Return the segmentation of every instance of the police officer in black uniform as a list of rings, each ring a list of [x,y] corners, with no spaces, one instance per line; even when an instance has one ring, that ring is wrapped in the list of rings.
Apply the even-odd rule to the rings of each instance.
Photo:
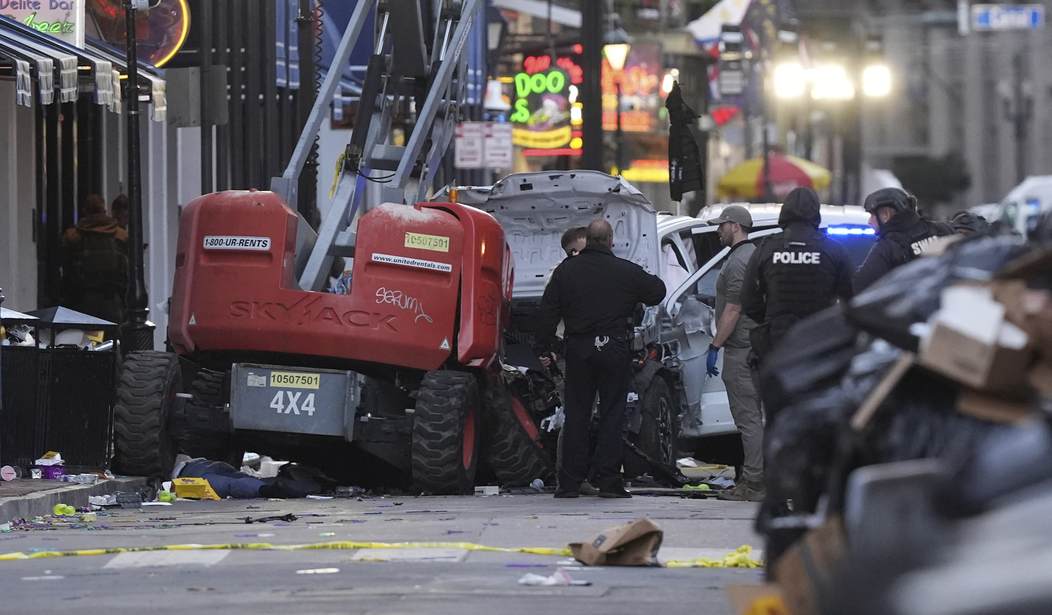
[[[796,322],[833,305],[838,298],[843,301],[850,299],[852,292],[850,263],[842,246],[819,230],[821,220],[819,196],[811,188],[796,188],[788,195],[782,207],[778,222],[784,232],[766,237],[750,259],[742,295],[743,311],[758,324],[751,334],[752,346],[760,361],[774,348]]]
[[[855,273],[853,283],[856,292],[861,292],[893,269],[906,263],[923,254],[937,237],[954,234],[953,228],[948,225],[927,220],[918,215],[916,198],[899,188],[883,188],[872,193],[864,200],[864,208],[870,215],[869,225],[878,232],[878,239],[862,264]]]
[[[545,290],[538,315],[537,331],[544,350],[551,350],[555,343],[555,330],[560,318],[565,322],[565,421],[559,442],[557,498],[578,497],[589,468],[589,425],[595,396],[599,395],[599,427],[592,468],[600,497],[632,497],[624,488],[621,474],[622,456],[622,437],[628,388],[632,376],[630,339],[633,314],[638,304],[655,305],[665,297],[666,288],[661,279],[629,261],[617,257],[612,253],[613,231],[609,223],[599,218],[588,226],[586,248],[575,257],[566,259],[556,268]]]

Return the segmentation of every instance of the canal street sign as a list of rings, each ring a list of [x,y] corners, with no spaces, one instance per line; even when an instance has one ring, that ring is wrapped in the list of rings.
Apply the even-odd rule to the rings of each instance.
[[[1038,30],[1043,28],[1045,24],[1045,7],[1041,4],[976,4],[971,6],[971,26],[974,31]]]

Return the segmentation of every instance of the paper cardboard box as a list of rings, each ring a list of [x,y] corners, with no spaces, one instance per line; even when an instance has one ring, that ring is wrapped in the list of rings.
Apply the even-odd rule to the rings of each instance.
[[[1015,391],[1026,386],[1026,369],[1031,361],[1032,352],[1028,345],[1029,338],[1023,330],[1006,320],[1006,307],[994,299],[993,288],[968,285],[948,287],[942,293],[940,310],[934,314],[929,323],[929,331],[920,344],[919,362],[926,367],[973,388],[984,391]]]
[[[1052,351],[1052,293],[1046,290],[1029,289],[1023,280],[998,280],[992,283],[993,296],[1006,309],[1006,319],[1023,329],[1030,338],[1033,346],[1046,354],[1046,358],[1052,358],[1048,353]]]
[[[1031,353],[1028,348],[1010,348],[995,342],[991,343],[979,340],[964,332],[942,324],[936,324],[927,341],[922,347],[919,359],[922,365],[977,390],[998,392],[1002,391],[1013,392],[1027,385],[1027,368],[1031,360]]]
[[[630,523],[605,530],[586,542],[572,543],[569,546],[575,559],[588,566],[612,565],[617,566],[658,566],[657,555],[663,540],[663,531],[649,519],[641,518]]]
[[[957,403],[958,411],[962,413],[982,420],[1008,424],[1017,423],[1025,420],[1031,416],[1034,410],[1033,404],[1028,401],[1007,399],[1002,395],[993,395],[970,390],[966,390],[961,393]]]

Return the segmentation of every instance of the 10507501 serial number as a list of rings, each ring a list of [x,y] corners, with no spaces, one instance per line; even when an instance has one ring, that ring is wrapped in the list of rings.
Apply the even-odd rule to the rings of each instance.
[[[320,386],[320,374],[314,373],[286,372],[280,372],[276,371],[271,373],[270,378],[270,387],[294,388],[303,389],[312,389],[317,390]]]

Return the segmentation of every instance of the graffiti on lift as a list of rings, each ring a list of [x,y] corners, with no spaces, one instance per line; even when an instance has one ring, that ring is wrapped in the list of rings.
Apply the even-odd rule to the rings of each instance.
[[[376,303],[379,305],[389,304],[414,315],[414,323],[423,320],[430,324],[433,323],[433,319],[427,314],[420,300],[407,294],[400,290],[389,290],[384,287],[380,287],[376,292]]]

